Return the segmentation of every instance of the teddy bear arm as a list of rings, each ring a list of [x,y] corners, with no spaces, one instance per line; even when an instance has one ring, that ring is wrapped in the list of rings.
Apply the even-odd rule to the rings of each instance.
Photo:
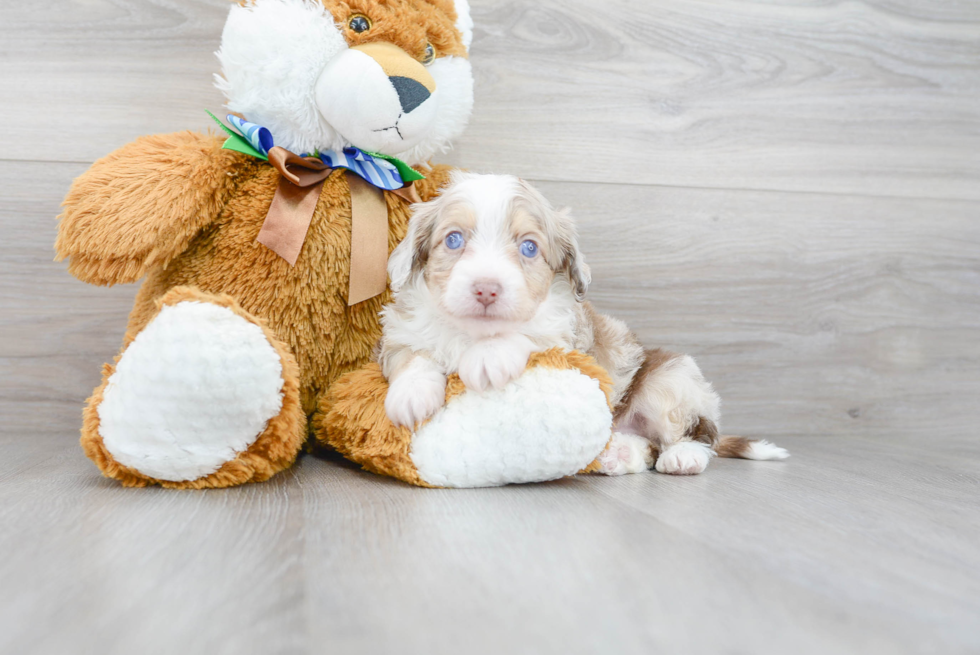
[[[216,218],[235,179],[234,171],[246,158],[241,154],[221,149],[221,138],[190,132],[142,137],[98,161],[74,182],[64,202],[55,249],[58,260],[69,259],[69,272],[83,281],[103,285],[136,281],[151,267],[164,265],[186,248],[194,236]]]

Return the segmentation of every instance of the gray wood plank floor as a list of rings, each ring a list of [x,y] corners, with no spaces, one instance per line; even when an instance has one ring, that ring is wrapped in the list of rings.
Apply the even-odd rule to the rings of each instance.
[[[4,435],[0,491],[3,648],[8,653],[469,652],[869,653],[976,652],[980,645],[975,621],[980,609],[976,443],[894,445],[852,437],[784,438],[795,458],[780,464],[719,460],[700,478],[673,478],[651,474],[612,479],[581,477],[540,485],[487,490],[418,490],[333,462],[306,457],[294,469],[266,484],[206,493],[124,490],[97,476],[73,443],[59,435]]]
[[[784,464],[716,460],[702,477],[580,477],[543,485],[462,491],[420,490],[358,471],[344,462],[305,457],[294,469],[263,485],[204,493],[122,489],[99,476],[77,447],[81,404],[118,348],[136,287],[90,288],[51,262],[57,207],[69,184],[91,161],[141,134],[208,127],[202,109],[221,106],[209,79],[227,3],[222,0],[60,0],[47,3],[0,3],[0,112],[6,132],[0,165],[0,653],[269,652],[980,653],[980,402],[980,3],[894,0],[843,3],[698,0],[682,2],[474,0],[477,105],[469,132],[444,160],[471,168],[522,174],[576,214],[596,281],[590,296],[598,306],[627,320],[645,342],[691,352],[722,392],[728,430],[775,439],[794,453]]]

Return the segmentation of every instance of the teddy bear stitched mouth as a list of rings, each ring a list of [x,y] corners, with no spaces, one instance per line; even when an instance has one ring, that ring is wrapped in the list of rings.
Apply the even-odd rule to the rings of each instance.
[[[404,114],[399,114],[398,118],[394,125],[383,128],[372,130],[374,132],[385,132],[394,129],[396,133],[401,140],[405,140],[399,129],[399,123]]]

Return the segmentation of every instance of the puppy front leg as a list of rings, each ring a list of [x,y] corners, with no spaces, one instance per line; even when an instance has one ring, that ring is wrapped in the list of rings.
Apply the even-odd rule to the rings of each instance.
[[[428,418],[445,404],[446,376],[436,363],[427,357],[406,351],[401,357],[403,361],[388,375],[389,385],[385,401],[385,409],[390,420],[396,425],[412,428],[418,423]]]
[[[526,336],[519,334],[512,334],[484,339],[476,343],[465,351],[461,357],[459,365],[459,376],[467,388],[482,391],[491,386],[499,389],[522,374],[525,369],[530,355],[535,346]]]

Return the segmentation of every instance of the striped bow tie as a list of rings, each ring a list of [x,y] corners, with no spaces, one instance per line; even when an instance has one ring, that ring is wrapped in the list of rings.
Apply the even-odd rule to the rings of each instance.
[[[343,168],[353,172],[374,186],[389,191],[401,189],[411,182],[424,179],[422,175],[397,158],[379,153],[368,152],[349,145],[339,152],[333,150],[299,155],[303,157],[317,157],[330,169]],[[235,115],[227,114],[227,120],[238,130],[237,134],[229,129],[212,114],[211,115],[229,136],[223,148],[238,151],[263,160],[268,160],[269,151],[275,146],[273,136],[267,128],[244,120]]]
[[[355,147],[298,155],[274,144],[273,137],[269,129],[228,114],[227,119],[238,131],[233,131],[212,114],[207,112],[229,136],[222,148],[236,151],[268,162],[280,172],[280,180],[268,212],[256,240],[294,266],[304,243],[324,182],[333,170],[340,168],[349,171],[347,179],[351,195],[351,255],[349,279],[348,304],[352,305],[380,294],[386,289],[387,240],[388,230],[387,205],[381,191],[389,191],[409,202],[421,202],[413,184],[424,177],[399,159],[378,153],[366,152]]]

